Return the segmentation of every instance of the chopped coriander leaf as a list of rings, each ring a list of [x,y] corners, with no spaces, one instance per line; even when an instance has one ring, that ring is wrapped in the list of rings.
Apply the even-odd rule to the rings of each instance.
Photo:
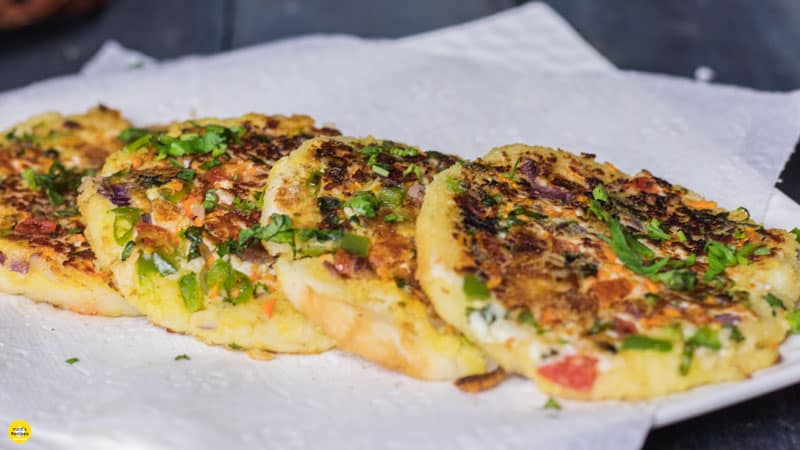
[[[392,213],[388,214],[383,218],[385,222],[390,223],[397,223],[402,222],[406,220],[406,217],[398,213]]]
[[[544,405],[543,408],[547,410],[560,410],[563,408],[560,404],[555,398],[551,396],[547,400]]]
[[[527,309],[523,310],[517,317],[517,322],[528,325],[533,327],[538,334],[542,334],[546,331],[538,322],[533,316],[533,314]]]
[[[229,239],[219,244],[218,244],[216,253],[220,258],[230,254],[240,254],[246,249],[246,245],[240,244],[237,240],[233,239]]]
[[[234,198],[232,206],[237,211],[245,214],[249,214],[256,211],[257,207],[256,203],[252,201],[237,197]]]
[[[342,204],[341,200],[334,197],[325,196],[317,197],[316,204],[317,202],[317,207],[323,214],[338,210]]]
[[[644,295],[644,297],[645,303],[649,306],[655,306],[658,302],[659,298],[656,294],[648,293]]]
[[[490,295],[490,291],[485,282],[477,276],[473,274],[468,274],[463,278],[462,290],[468,299],[483,300],[489,299]]]
[[[356,215],[370,218],[374,218],[376,215],[376,211],[378,208],[378,200],[372,192],[363,191],[358,193],[343,205],[353,211]]]
[[[202,243],[202,228],[193,226],[184,230],[182,234],[190,242],[189,248],[187,254],[187,260],[191,261],[193,259],[201,256],[200,253],[200,246]]]
[[[737,342],[741,342],[745,340],[745,336],[743,335],[738,327],[732,324],[725,324],[722,328],[729,330],[729,337],[732,341]]]
[[[796,334],[800,333],[800,309],[796,309],[786,315],[786,319],[790,326],[792,333]]]
[[[602,184],[598,184],[592,191],[592,195],[593,199],[599,201],[604,202],[608,202],[609,198],[607,192]]]
[[[174,360],[178,361],[179,360],[190,360],[191,358],[186,354],[183,354],[175,356]]]
[[[118,139],[122,141],[127,143],[133,141],[151,133],[147,129],[134,128],[129,128],[124,130],[118,135]]]
[[[214,159],[207,161],[199,166],[199,168],[203,170],[207,170],[218,166],[222,164],[222,163],[218,158],[214,158]]]
[[[83,229],[79,228],[67,228],[67,231],[72,234],[78,234],[83,232]],[[0,237],[2,234],[3,233],[0,233]]]
[[[273,213],[270,218],[268,225],[261,227],[255,227],[253,235],[256,239],[267,241],[272,241],[278,243],[290,243],[293,239],[294,234],[291,230],[292,222],[288,215]],[[242,239],[241,231],[240,234],[240,243]]]
[[[120,257],[121,261],[126,261],[130,256],[135,246],[135,245],[134,241],[128,241],[123,248],[122,252]]]
[[[387,168],[378,164],[372,164],[371,167],[372,171],[379,175],[384,177],[388,177],[390,173],[390,169]]]
[[[65,359],[65,363],[72,365],[73,364],[80,361],[80,359],[76,357],[72,357],[66,360]]]
[[[209,189],[204,196],[203,206],[206,212],[213,210],[217,206],[218,202],[218,197],[215,189]]]
[[[233,350],[241,350],[244,348],[234,342],[232,342],[228,344],[228,347]]]
[[[800,243],[800,228],[795,227],[789,232],[792,233],[794,235],[797,242]]]
[[[661,223],[658,219],[654,218],[646,225],[646,230],[648,235],[651,239],[658,240],[668,240],[670,236],[665,232],[661,228]]]
[[[696,280],[696,273],[693,272],[687,269],[674,269],[663,272],[654,274],[649,277],[653,280],[664,283],[669,289],[679,291],[694,291]]]
[[[630,335],[625,337],[621,344],[621,348],[624,350],[651,350],[661,352],[670,352],[673,347],[673,343],[667,340],[653,338],[642,335]]]
[[[195,170],[189,169],[181,169],[176,175],[177,178],[187,181],[191,181],[195,178],[196,174]]]
[[[700,326],[702,327],[697,328],[693,335],[687,340],[687,344],[697,347],[706,347],[714,350],[718,350],[722,347],[719,339],[718,332],[714,329],[707,325]]]
[[[66,168],[64,165],[57,161],[50,166],[47,173],[37,173],[30,169],[24,171],[21,175],[26,184],[29,189],[38,190],[40,189],[44,191],[52,204],[57,206],[63,204],[65,200],[63,194],[76,191],[80,184],[83,177],[94,172],[90,170],[84,171],[80,171]]]
[[[370,247],[370,242],[368,238],[350,233],[343,233],[341,240],[341,248],[351,254],[362,257],[368,256]]]
[[[787,309],[783,301],[774,295],[770,293],[763,297],[765,301],[770,305],[773,310],[773,316],[775,313],[775,308]]]
[[[677,240],[682,243],[683,243],[687,242],[687,238],[683,231],[682,230],[678,230],[676,234]]]
[[[456,194],[462,194],[466,191],[466,187],[462,181],[457,178],[453,177],[447,177],[445,181],[450,191]]]

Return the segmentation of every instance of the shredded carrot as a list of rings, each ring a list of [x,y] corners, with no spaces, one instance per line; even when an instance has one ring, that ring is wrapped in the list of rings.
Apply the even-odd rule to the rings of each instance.
[[[663,312],[666,317],[675,318],[680,317],[681,313],[678,309],[670,307],[665,307],[667,308],[664,308]]]
[[[659,292],[660,288],[658,284],[646,279],[645,278],[644,283],[646,288],[649,293],[654,294],[658,292]]]
[[[214,298],[218,295],[219,291],[219,287],[218,286],[214,286],[209,289],[209,294],[208,292],[209,298]]]
[[[697,209],[712,209],[717,207],[717,203],[713,201],[707,200],[695,200],[687,199],[683,202],[688,206]]]
[[[133,156],[131,164],[133,169],[138,169],[142,164],[142,159],[137,156]]]
[[[192,210],[192,206],[200,201],[200,196],[189,196],[183,201],[182,205],[182,209],[184,213],[187,217],[191,217],[193,215]]]
[[[254,265],[251,270],[250,277],[251,281],[256,282],[254,281],[258,281],[260,277],[258,271],[258,266]]]
[[[194,219],[193,224],[195,226],[199,227],[203,225],[203,220],[200,218],[198,217]]]
[[[616,255],[613,251],[609,245],[602,245],[601,247],[603,254],[604,259],[608,261],[615,261],[616,259]]]
[[[264,312],[268,318],[271,318],[273,314],[275,305],[277,300],[273,297],[271,297],[264,302],[262,306]]]

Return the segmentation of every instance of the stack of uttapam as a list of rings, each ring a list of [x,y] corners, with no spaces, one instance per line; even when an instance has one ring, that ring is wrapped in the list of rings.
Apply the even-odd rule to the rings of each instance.
[[[520,144],[497,148],[474,161],[385,139],[341,137],[336,128],[316,126],[310,117],[251,114],[232,119],[200,119],[135,129],[116,112],[101,106],[79,116],[42,115],[5,131],[0,143],[0,290],[86,313],[110,315],[144,314],[153,324],[228,348],[284,353],[316,353],[336,347],[393,370],[421,379],[457,380],[460,388],[471,392],[495,385],[508,374],[526,375],[546,393],[576,399],[640,399],[688,389],[696,385],[740,379],[779,360],[778,347],[791,331],[800,331],[800,270],[798,232],[768,229],[751,220],[745,208],[728,212],[693,192],[643,171],[631,176],[588,155]]]

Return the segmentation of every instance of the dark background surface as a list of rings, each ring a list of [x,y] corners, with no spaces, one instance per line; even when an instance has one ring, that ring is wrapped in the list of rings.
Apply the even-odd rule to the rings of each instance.
[[[53,76],[77,72],[106,39],[116,39],[124,45],[161,59],[193,53],[208,54],[246,45],[309,33],[348,33],[368,37],[394,37],[408,35],[478,18],[524,2],[512,0],[407,0],[398,2],[363,0],[113,0],[106,10],[88,19],[72,20],[55,19],[24,30],[0,33],[0,91]],[[800,90],[800,0],[547,0],[586,40],[619,67],[691,77],[699,65],[714,69],[716,81],[767,90]],[[650,450],[682,449],[785,450],[800,448],[800,385],[652,432],[643,448]],[[800,157],[794,157],[787,167],[780,188],[796,200],[800,200]]]

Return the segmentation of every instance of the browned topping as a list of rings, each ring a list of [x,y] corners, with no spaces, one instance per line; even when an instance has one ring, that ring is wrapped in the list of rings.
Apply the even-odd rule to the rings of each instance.
[[[23,235],[48,235],[54,233],[57,228],[57,224],[49,220],[39,220],[31,218],[28,218],[17,224],[14,229],[15,233]]]
[[[508,378],[509,376],[502,368],[498,368],[493,371],[486,373],[467,376],[456,380],[454,384],[463,392],[472,393],[478,393],[495,387]]]
[[[663,326],[680,316],[699,324],[709,322],[716,315],[747,310],[746,300],[723,273],[710,277],[704,277],[709,268],[706,254],[708,243],[713,242],[744,252],[744,258],[754,260],[768,254],[781,240],[780,236],[750,221],[745,212],[720,210],[712,203],[693,197],[686,190],[644,172],[630,178],[610,166],[594,163],[590,158],[553,152],[534,152],[519,160],[491,166],[479,162],[466,165],[454,196],[462,218],[456,238],[464,242],[467,250],[461,271],[479,276],[509,311],[529,311],[540,326],[577,325],[591,336],[599,323],[608,323],[621,336],[642,331],[640,327]],[[643,249],[628,242],[630,257],[624,261],[611,246],[610,222],[616,220],[628,240],[635,239]],[[670,260],[650,278],[628,264],[654,265],[663,258]]]

